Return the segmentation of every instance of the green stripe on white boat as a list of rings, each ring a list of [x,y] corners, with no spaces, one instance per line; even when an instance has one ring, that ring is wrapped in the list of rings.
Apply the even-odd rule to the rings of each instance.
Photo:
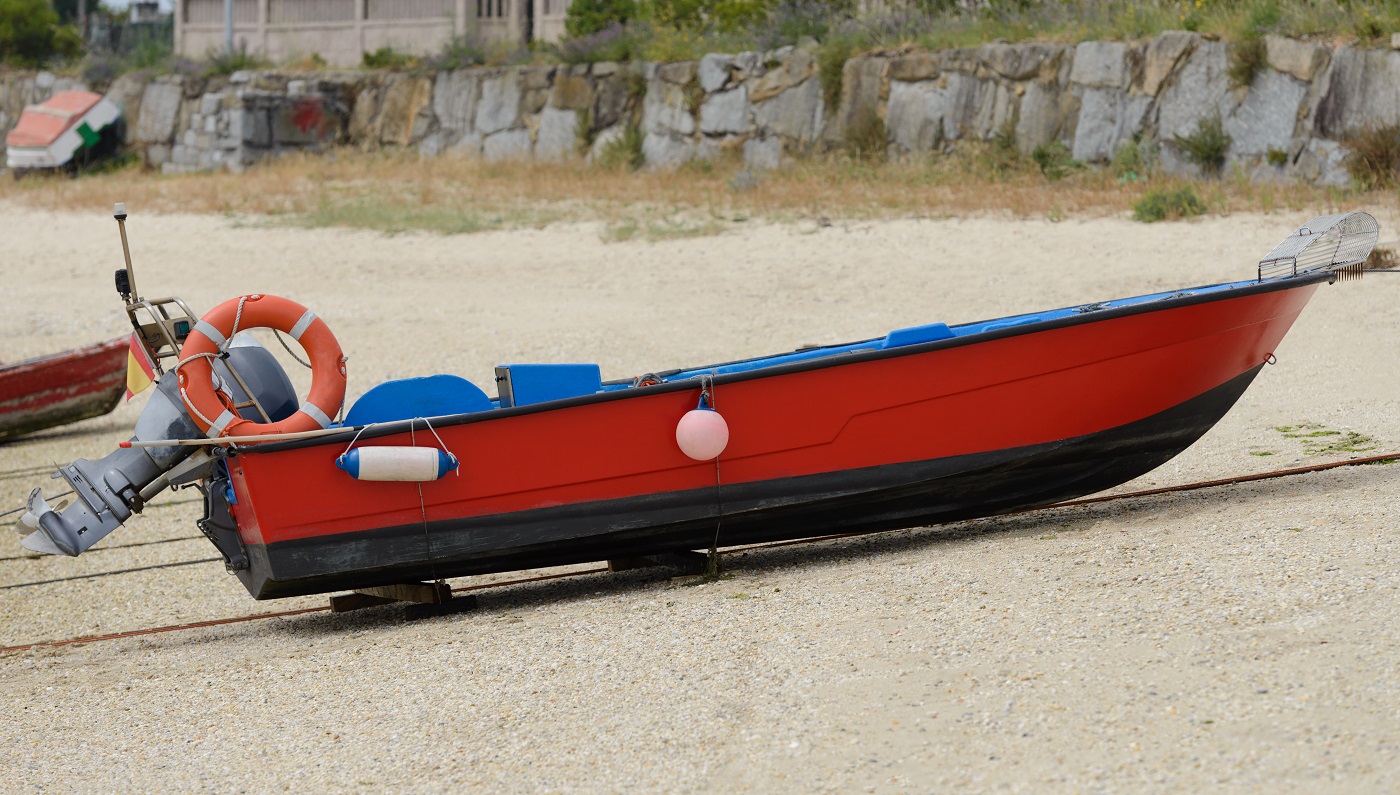
[[[87,122],[83,122],[78,126],[77,131],[82,140],[85,147],[93,147],[99,142],[100,138],[97,132],[93,131]]]

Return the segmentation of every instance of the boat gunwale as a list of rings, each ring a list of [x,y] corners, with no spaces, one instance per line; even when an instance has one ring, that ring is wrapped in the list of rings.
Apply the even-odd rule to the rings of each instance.
[[[1004,327],[971,334],[890,348],[853,351],[707,377],[711,387],[757,379],[913,355],[1149,313],[1335,282],[1336,274],[1328,269],[1282,278],[1242,283],[1228,289],[1211,289],[1237,283],[1226,282],[1180,288],[1184,291],[1204,290],[1208,292],[1172,296]],[[229,445],[229,454],[273,453],[325,445],[343,445],[353,439],[367,440],[430,428],[438,430],[449,427],[670,392],[695,390],[701,387],[701,376],[652,385],[594,392],[590,394],[519,406],[433,417],[405,419],[343,428],[341,433],[329,433],[306,439]],[[1025,313],[959,325],[975,325],[1037,313]],[[698,366],[677,372],[689,372],[706,369]],[[862,344],[858,341],[822,347]],[[718,368],[736,362],[707,365]],[[1143,296],[1131,296],[1120,300],[1130,301]],[[1052,311],[1076,308],[1064,307]]]
[[[0,375],[7,375],[14,371],[30,366],[51,364],[59,360],[67,358],[78,358],[106,351],[103,349],[125,349],[129,343],[129,337],[120,337],[104,342],[96,343],[55,353],[45,354],[16,362],[8,363],[0,363]]]

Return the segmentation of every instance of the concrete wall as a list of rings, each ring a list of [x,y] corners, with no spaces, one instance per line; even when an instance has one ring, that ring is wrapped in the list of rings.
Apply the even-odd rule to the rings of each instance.
[[[454,37],[471,36],[483,42],[525,43],[533,32],[526,27],[528,3],[536,3],[535,39],[554,42],[563,33],[562,22],[567,0],[311,0],[233,0],[233,37],[235,46],[278,64],[315,55],[334,68],[359,66],[364,53],[388,47],[405,54],[426,55],[437,53]],[[225,48],[224,0],[175,0],[175,51],[194,59]]]
[[[632,124],[640,129],[647,164],[662,168],[732,150],[753,167],[778,167],[795,156],[842,146],[851,135],[883,128],[889,158],[924,157],[967,140],[987,140],[1009,127],[1025,152],[1047,141],[1062,141],[1081,162],[1106,162],[1120,145],[1136,137],[1167,173],[1195,174],[1173,139],[1194,131],[1199,120],[1219,114],[1232,141],[1226,165],[1258,179],[1298,179],[1327,184],[1345,184],[1343,139],[1368,124],[1400,122],[1400,52],[1268,38],[1268,64],[1246,88],[1230,85],[1227,45],[1185,32],[1169,32],[1144,42],[990,44],[974,49],[859,57],[846,63],[839,104],[827,107],[813,54],[790,48],[764,53],[711,54],[696,62],[483,68],[424,75],[352,72],[309,75],[246,73],[218,79],[123,77],[110,93],[128,109],[130,142],[151,166],[167,171],[242,167],[282,151],[337,145],[412,147],[427,155],[458,153],[479,157],[554,160],[594,157]],[[0,127],[11,127],[21,108],[66,83],[47,76],[0,77]]]

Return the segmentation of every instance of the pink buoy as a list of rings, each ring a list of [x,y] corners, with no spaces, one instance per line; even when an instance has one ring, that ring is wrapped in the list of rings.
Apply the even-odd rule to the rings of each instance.
[[[676,429],[676,440],[683,453],[693,459],[700,461],[712,460],[720,455],[728,444],[729,432],[726,421],[719,413],[709,408],[697,408],[686,413],[679,422]]]

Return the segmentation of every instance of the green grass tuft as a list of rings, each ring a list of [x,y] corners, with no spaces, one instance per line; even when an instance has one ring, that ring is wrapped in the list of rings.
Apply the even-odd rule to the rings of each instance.
[[[1202,118],[1198,121],[1196,131],[1186,136],[1174,135],[1174,141],[1186,160],[1198,166],[1204,175],[1211,177],[1217,177],[1223,168],[1232,138],[1224,132],[1222,118],[1218,112],[1210,116]]]
[[[1031,157],[1047,180],[1055,182],[1083,168],[1085,165],[1073,159],[1069,147],[1059,140],[1037,145],[1032,152]]]
[[[614,169],[640,170],[645,164],[643,149],[644,137],[639,124],[628,124],[620,136],[607,142],[600,151],[597,162],[600,167]]]
[[[839,107],[843,90],[844,70],[846,62],[857,53],[861,42],[858,36],[851,34],[843,34],[833,33],[817,50],[815,54],[818,66],[818,76],[821,82],[825,107],[831,111]]]
[[[1229,48],[1229,62],[1227,72],[1232,84],[1238,87],[1248,87],[1253,81],[1256,75],[1267,66],[1266,46],[1262,37],[1250,37],[1235,44]]]
[[[1110,162],[1110,168],[1115,177],[1121,182],[1134,182],[1146,179],[1150,168],[1151,157],[1142,140],[1142,135],[1139,133],[1134,135],[1132,140],[1124,143],[1116,149]]]
[[[1343,164],[1358,187],[1363,190],[1394,187],[1400,180],[1400,124],[1381,125],[1373,123],[1347,136],[1343,143],[1347,151]]]
[[[1184,186],[1176,189],[1154,189],[1147,192],[1133,207],[1133,219],[1146,223],[1187,218],[1203,214],[1206,208],[1193,187]]]
[[[1364,452],[1376,449],[1375,438],[1353,431],[1345,431],[1329,428],[1319,423],[1303,422],[1295,425],[1274,428],[1286,438],[1301,440],[1304,455],[1315,455],[1331,453],[1349,453]]]
[[[871,110],[851,122],[845,133],[847,150],[857,159],[873,159],[886,157],[888,145],[888,132],[883,120]]]

